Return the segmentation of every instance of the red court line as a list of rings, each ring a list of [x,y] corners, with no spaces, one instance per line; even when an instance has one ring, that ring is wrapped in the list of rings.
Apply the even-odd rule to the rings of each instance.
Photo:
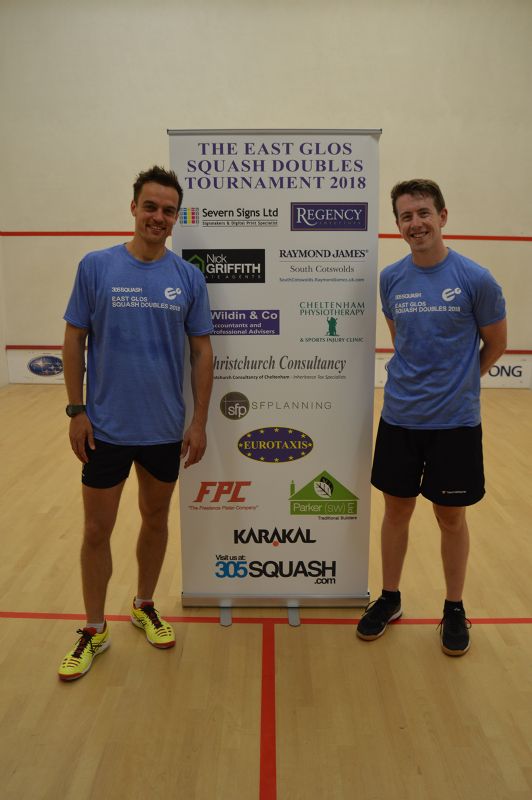
[[[275,625],[273,621],[266,622],[262,621],[262,675],[261,708],[260,759],[260,791],[259,796],[260,800],[276,800],[277,795],[276,776],[276,710],[275,705],[276,701],[275,686]]]
[[[11,619],[39,619],[62,620],[85,620],[85,613],[64,613],[0,611],[0,618]],[[255,624],[267,626],[288,625],[288,619],[284,617],[232,617],[233,624]],[[487,618],[472,618],[471,623],[478,625],[519,624],[532,624],[532,617],[489,617]],[[351,618],[306,618],[302,617],[300,621],[302,625],[352,625],[359,621],[359,617]],[[165,619],[171,622],[182,623],[197,623],[220,624],[220,616],[171,616],[164,614]],[[391,624],[408,625],[428,625],[440,623],[440,618],[403,618]],[[105,614],[107,620],[120,622],[130,621],[129,615]]]
[[[90,237],[107,236],[111,237],[118,236],[133,236],[135,231],[0,231],[0,236],[11,237],[72,237],[85,236]]]

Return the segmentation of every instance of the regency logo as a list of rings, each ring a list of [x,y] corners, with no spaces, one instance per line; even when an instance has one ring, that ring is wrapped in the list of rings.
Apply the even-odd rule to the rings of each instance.
[[[258,462],[267,463],[280,463],[296,461],[306,456],[312,451],[314,444],[312,439],[305,433],[292,428],[279,427],[265,427],[245,433],[238,441],[239,452],[246,457]]]
[[[202,271],[207,283],[229,284],[242,283],[265,283],[265,249],[253,249],[249,250],[243,249],[183,249],[182,257]]]
[[[326,517],[355,517],[358,510],[358,497],[345,487],[327,471],[322,471],[314,479],[297,491],[292,480],[290,487],[290,515],[312,515]]]
[[[368,203],[346,203],[330,202],[326,203],[306,202],[292,202],[291,207],[291,231],[367,231],[368,225]]]

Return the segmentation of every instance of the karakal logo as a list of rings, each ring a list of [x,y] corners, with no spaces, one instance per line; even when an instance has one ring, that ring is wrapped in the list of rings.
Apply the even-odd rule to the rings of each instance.
[[[296,492],[293,480],[290,489],[290,514],[295,515],[342,516],[356,516],[358,507],[358,498],[331,475],[324,471],[306,485]]]
[[[368,217],[368,203],[339,203],[335,202],[323,203],[291,203],[291,231],[304,231],[308,230],[319,231],[337,231],[341,230],[348,231],[367,231]]]
[[[183,249],[182,254],[183,258],[201,270],[207,283],[231,284],[236,283],[265,283],[265,249],[212,249],[206,250],[202,249],[192,250]]]
[[[270,463],[291,462],[299,459],[309,454],[313,447],[313,441],[307,434],[291,428],[277,427],[264,427],[247,433],[241,437],[238,443],[239,452],[243,455],[256,461]]]
[[[60,357],[48,355],[43,355],[32,359],[28,362],[27,366],[30,372],[40,377],[53,376],[63,373],[63,364]]]

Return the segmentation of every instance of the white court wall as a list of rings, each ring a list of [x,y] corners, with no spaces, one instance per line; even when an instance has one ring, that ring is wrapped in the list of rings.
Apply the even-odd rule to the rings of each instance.
[[[131,231],[129,205],[134,174],[154,163],[168,164],[167,128],[382,128],[380,232],[395,232],[388,191],[396,181],[417,176],[432,177],[441,184],[449,210],[448,234],[532,236],[530,211],[532,107],[529,101],[532,82],[532,3],[528,0],[329,0],[205,0],[185,1],[105,0],[1,0],[0,9],[2,179],[0,183],[0,218],[4,231]],[[62,316],[79,258],[87,251],[119,242],[121,238],[59,237],[3,237],[1,266],[5,299],[5,343],[57,346],[63,340]],[[505,289],[509,313],[509,349],[532,349],[532,242],[453,242],[449,243],[489,267]],[[380,240],[381,267],[406,253],[404,242]],[[389,336],[379,313],[377,347],[389,347]]]

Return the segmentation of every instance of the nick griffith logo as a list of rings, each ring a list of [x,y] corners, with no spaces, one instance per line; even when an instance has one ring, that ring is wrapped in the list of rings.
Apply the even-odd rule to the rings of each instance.
[[[179,221],[181,225],[199,225],[199,208],[185,207],[180,210],[179,215]]]
[[[367,231],[368,215],[368,203],[346,203],[332,202],[326,203],[296,202],[291,204],[291,231]]]
[[[230,284],[235,283],[265,283],[265,249],[246,250],[242,249],[212,249],[206,250],[202,249],[194,250],[183,249],[182,257],[202,271],[205,277],[206,283]]]

